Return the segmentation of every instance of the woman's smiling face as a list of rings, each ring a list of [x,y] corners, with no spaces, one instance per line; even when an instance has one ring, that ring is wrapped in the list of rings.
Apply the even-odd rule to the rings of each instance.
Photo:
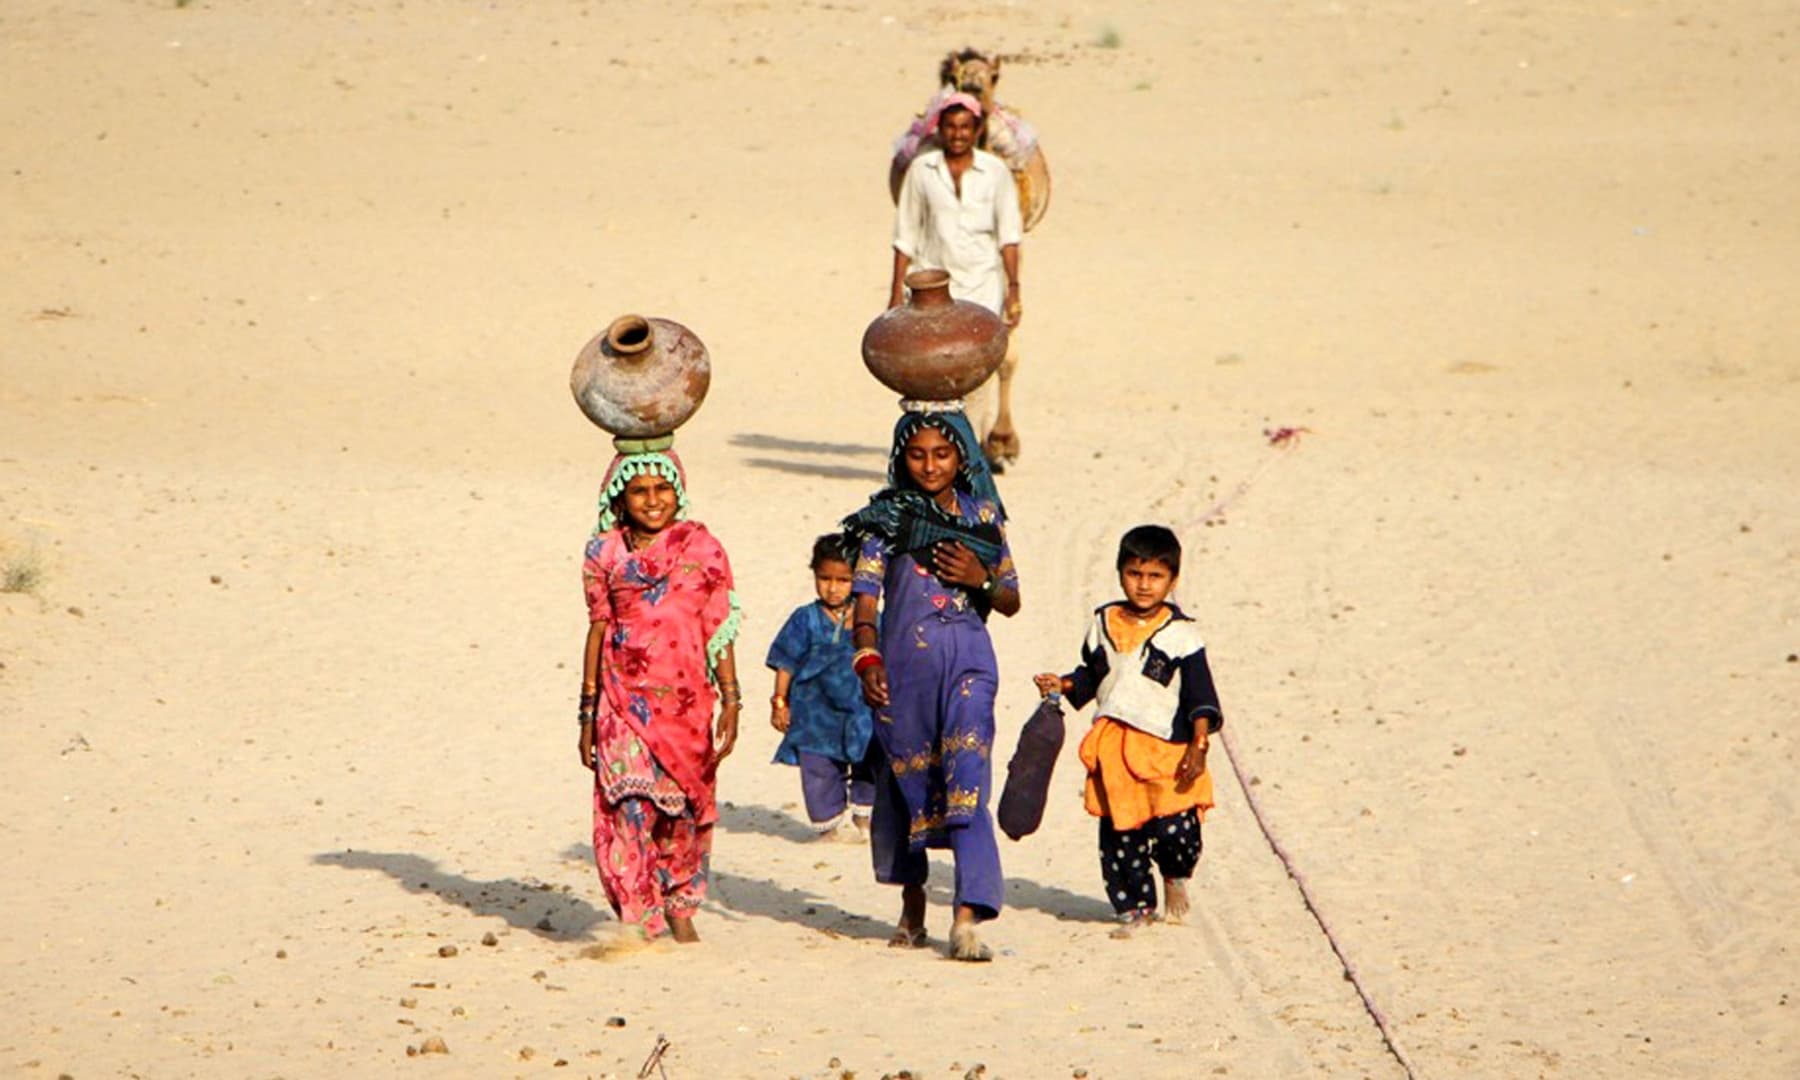
[[[678,499],[674,485],[663,476],[653,473],[645,473],[632,478],[626,485],[621,495],[626,521],[638,532],[650,534],[658,533],[673,521],[678,505]]]

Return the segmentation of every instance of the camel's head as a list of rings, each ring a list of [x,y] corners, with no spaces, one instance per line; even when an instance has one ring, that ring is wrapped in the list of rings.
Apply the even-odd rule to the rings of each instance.
[[[976,96],[987,110],[994,104],[994,93],[1000,74],[1000,59],[998,55],[987,56],[969,47],[959,52],[950,53],[940,67],[940,83]]]

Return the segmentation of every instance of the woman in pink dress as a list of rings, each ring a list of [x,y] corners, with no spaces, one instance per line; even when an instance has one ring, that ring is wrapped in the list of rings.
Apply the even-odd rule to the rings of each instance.
[[[741,701],[732,646],[741,620],[726,552],[701,523],[685,520],[688,506],[683,468],[673,452],[666,450],[618,455],[609,469],[600,497],[599,523],[588,543],[582,572],[590,620],[584,655],[578,750],[583,765],[594,772],[594,845],[599,877],[619,921],[653,939],[667,929],[678,943],[698,941],[692,916],[705,897],[712,832],[716,817],[716,768],[736,742]]]

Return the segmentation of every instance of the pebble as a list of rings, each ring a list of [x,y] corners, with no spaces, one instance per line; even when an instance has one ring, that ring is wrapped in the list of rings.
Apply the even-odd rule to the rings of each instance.
[[[523,1061],[528,1061],[534,1058],[536,1054],[535,1048],[528,1046],[524,1046],[519,1049],[518,1054],[518,1058]]]
[[[459,1005],[451,1007],[450,1014],[456,1017],[461,1017],[466,1016],[466,1009]]]
[[[419,1046],[419,1054],[448,1054],[450,1051],[444,1039],[435,1035],[426,1038]]]
[[[495,934],[490,931],[484,934],[481,940],[482,945],[490,947],[497,946],[498,940]]]
[[[451,944],[447,944],[439,947],[437,951],[439,956],[447,958],[457,956],[459,951],[456,945]]]
[[[547,915],[536,924],[536,929],[540,931],[549,932],[555,932],[555,927]]]
[[[398,1003],[400,1007],[410,1009],[416,1008],[418,999],[410,997],[401,997]]]
[[[278,949],[275,954],[276,959],[286,959],[288,955],[286,949]]]
[[[624,1028],[627,1024],[626,1018],[617,1015],[609,1017],[605,1022],[605,1025],[610,1028]]]

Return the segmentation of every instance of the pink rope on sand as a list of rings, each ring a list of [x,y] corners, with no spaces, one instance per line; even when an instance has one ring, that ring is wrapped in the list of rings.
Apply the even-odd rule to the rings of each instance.
[[[1184,525],[1179,531],[1185,532],[1222,518],[1227,507],[1249,491],[1251,487],[1278,459],[1280,455],[1272,455],[1264,460],[1248,477],[1236,484],[1230,492],[1216,501],[1201,514]],[[1310,429],[1302,427],[1282,427],[1274,429],[1265,429],[1263,433],[1270,446],[1278,450],[1288,450],[1298,446],[1301,434],[1310,433]]]
[[[1315,900],[1305,878],[1270,826],[1259,801],[1246,779],[1228,732],[1221,728],[1218,734],[1224,746],[1238,784],[1265,839],[1298,888],[1304,904],[1314,918],[1341,964],[1346,977],[1355,988],[1366,1010],[1376,1025],[1388,1049],[1410,1080],[1416,1080],[1418,1074],[1392,1030],[1388,1019],[1364,983],[1354,963],[1348,956]]]
[[[1385,1013],[1376,1002],[1314,898],[1307,882],[1274,832],[1239,762],[1229,732],[1221,728],[1219,735],[1238,784],[1265,839],[1297,887],[1306,908],[1315,920],[1340,963],[1346,977],[1354,986],[1365,1009],[1377,1027],[1387,1048],[1410,1080],[1417,1080],[1418,1073],[1395,1035]],[[1227,506],[1246,493],[1280,455],[1268,458],[1249,476],[1185,527],[1183,531],[1221,518]],[[1278,450],[1288,450],[1298,445],[1300,435],[1309,431],[1305,428],[1284,427],[1263,431],[1270,446]]]

